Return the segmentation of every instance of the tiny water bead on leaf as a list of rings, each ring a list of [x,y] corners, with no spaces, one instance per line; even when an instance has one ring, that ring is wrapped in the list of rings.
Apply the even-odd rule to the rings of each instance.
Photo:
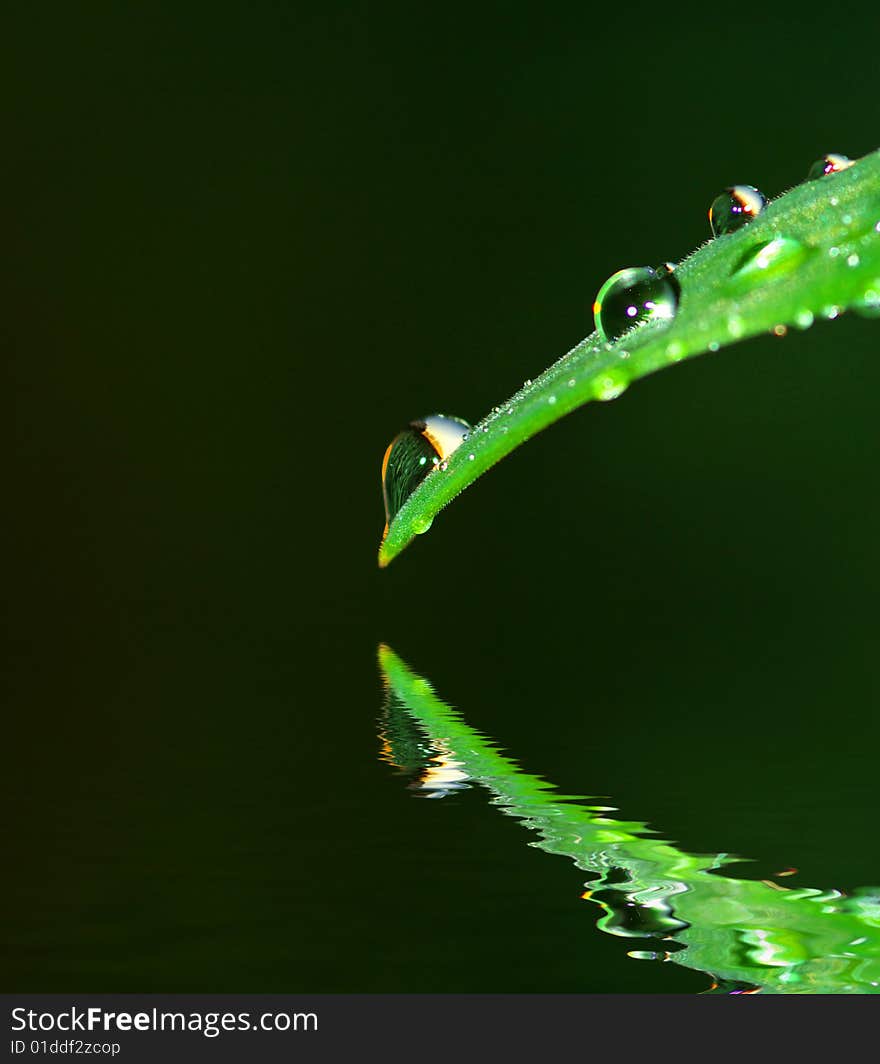
[[[835,153],[828,153],[812,164],[807,176],[807,180],[813,180],[830,174],[839,172],[848,168],[853,165],[853,161],[844,155]]]
[[[808,255],[808,249],[802,242],[788,237],[779,236],[763,241],[748,249],[735,264],[731,277],[731,286],[740,290],[745,290],[772,278],[786,275],[799,266]]]
[[[867,289],[862,297],[853,304],[853,309],[855,313],[862,317],[871,318],[880,318],[880,278],[878,278],[875,287]]]
[[[610,343],[635,326],[647,324],[668,326],[675,316],[680,298],[680,286],[668,264],[657,269],[646,267],[634,267],[621,270],[610,277],[600,289],[593,304],[593,310],[596,330],[602,340]]]
[[[709,210],[709,219],[712,232],[715,237],[733,232],[743,227],[760,214],[766,206],[766,198],[756,187],[745,185],[736,185],[728,188],[713,200]]]
[[[382,485],[386,519],[385,535],[393,519],[417,485],[458,447],[471,429],[471,425],[462,419],[443,415],[433,415],[423,419],[412,421],[407,428],[396,436],[386,450],[382,465]]]

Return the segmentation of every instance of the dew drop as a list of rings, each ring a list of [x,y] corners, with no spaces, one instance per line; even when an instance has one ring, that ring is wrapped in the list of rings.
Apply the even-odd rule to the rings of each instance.
[[[807,179],[812,180],[847,169],[853,165],[853,161],[844,155],[836,153],[828,153],[813,163],[808,172]]]
[[[713,340],[709,342],[707,346],[709,351],[714,353],[720,349],[720,345],[718,341]]]
[[[627,952],[627,956],[633,959],[652,961],[665,961],[669,960],[669,953],[665,951],[634,950]]]
[[[732,286],[743,289],[747,288],[760,281],[784,275],[798,266],[808,254],[807,248],[799,241],[788,237],[778,236],[773,239],[754,246],[746,251],[736,264],[731,276]]]
[[[797,327],[803,330],[809,329],[814,324],[814,316],[812,312],[807,309],[805,309],[798,312],[795,317],[795,323]]]
[[[600,289],[593,304],[596,331],[604,341],[613,341],[635,326],[648,324],[668,327],[675,315],[680,297],[680,287],[673,274],[663,267],[658,270],[647,267],[633,267],[621,270],[610,277]]]
[[[740,338],[743,334],[745,330],[745,324],[742,318],[737,315],[732,315],[727,322],[728,331],[731,336],[736,339]]]
[[[547,401],[549,405],[554,405],[557,401],[556,396],[554,395],[550,395],[552,396],[549,396]]]
[[[600,401],[610,401],[620,396],[627,389],[628,381],[624,375],[618,372],[607,372],[595,380],[593,387],[594,394]]]
[[[878,283],[876,288],[870,288],[866,290],[862,297],[853,304],[853,309],[858,315],[868,318],[876,318],[880,317],[880,283]]]
[[[709,210],[709,222],[715,237],[736,231],[754,219],[766,206],[766,199],[758,189],[747,185],[736,185],[728,188],[714,199]]]
[[[858,254],[853,253],[848,256],[847,261],[847,267],[854,268],[860,265],[860,258]]]
[[[461,444],[471,426],[461,419],[444,415],[433,415],[423,419],[414,421],[394,438],[386,450],[382,465],[382,486],[387,528],[416,487],[436,468],[446,471],[446,458]],[[430,520],[425,528],[416,527],[417,534],[428,530]]]

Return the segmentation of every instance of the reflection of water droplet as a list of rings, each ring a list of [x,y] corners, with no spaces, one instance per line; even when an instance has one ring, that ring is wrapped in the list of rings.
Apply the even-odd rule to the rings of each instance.
[[[664,267],[658,270],[647,267],[634,267],[618,271],[607,280],[597,295],[593,307],[596,331],[604,341],[613,341],[633,327],[647,323],[668,326],[675,316],[680,296],[680,288],[673,274]]]
[[[769,278],[783,275],[789,272],[801,263],[807,255],[807,249],[800,241],[786,237],[780,236],[748,249],[734,267],[731,278],[731,283],[734,287],[745,288]]]
[[[839,172],[848,168],[853,165],[853,161],[844,155],[836,153],[828,153],[813,163],[808,172],[807,179],[810,180],[816,179],[826,175]]]
[[[433,415],[424,419],[411,422],[407,429],[397,435],[386,450],[382,466],[382,485],[387,527],[416,487],[435,467],[445,471],[447,457],[459,446],[471,426],[460,419],[443,415]],[[422,534],[431,526],[429,520],[415,530]]]
[[[668,898],[657,897],[649,904],[635,902],[626,889],[612,887],[592,891],[591,900],[598,902],[607,914],[599,919],[598,926],[607,932],[621,937],[640,938],[650,937],[663,938],[689,928],[689,924],[676,916]]]
[[[713,200],[709,210],[709,222],[715,237],[736,231],[754,219],[766,206],[766,199],[758,189],[747,185],[736,185],[728,188]]]
[[[639,960],[658,961],[667,961],[670,957],[669,953],[662,951],[633,950],[626,953],[628,957]]]

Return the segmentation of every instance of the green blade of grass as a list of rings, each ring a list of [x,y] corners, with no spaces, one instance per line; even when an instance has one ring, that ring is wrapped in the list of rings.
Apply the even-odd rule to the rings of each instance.
[[[809,327],[813,320],[835,318],[844,310],[866,306],[872,310],[880,299],[880,154],[878,150],[841,172],[801,184],[775,200],[755,220],[738,231],[705,244],[675,268],[682,296],[676,317],[669,328],[640,325],[610,344],[593,333],[476,425],[466,441],[420,483],[395,516],[379,549],[379,565],[385,567],[419,534],[427,531],[437,513],[493,465],[541,430],[591,400],[615,398],[632,381],[677,362],[767,331]],[[780,237],[802,251],[775,268],[742,271],[741,266],[752,250]]]

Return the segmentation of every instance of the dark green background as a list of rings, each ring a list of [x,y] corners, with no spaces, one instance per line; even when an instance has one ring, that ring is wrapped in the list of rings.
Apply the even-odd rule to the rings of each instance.
[[[598,933],[575,867],[528,846],[529,834],[475,791],[439,802],[415,801],[376,754],[381,691],[374,650],[383,639],[528,768],[575,792],[610,795],[626,816],[647,819],[687,849],[753,856],[748,875],[797,866],[805,886],[878,884],[876,756],[880,510],[876,490],[880,323],[848,318],[784,339],[762,338],[642,381],[616,403],[589,406],[530,443],[464,496],[384,574],[374,566],[382,519],[378,469],[385,443],[408,418],[442,409],[475,420],[589,331],[592,295],[616,268],[680,258],[709,236],[705,208],[723,185],[746,181],[772,197],[803,178],[812,160],[829,149],[857,156],[878,146],[877,13],[867,5],[851,20],[750,9],[568,4],[191,4],[27,6],[5,20],[0,66],[5,193],[2,206],[3,321],[12,435],[6,489],[9,638],[3,748],[3,990],[696,991],[708,985],[701,975],[626,958],[627,942]]]

